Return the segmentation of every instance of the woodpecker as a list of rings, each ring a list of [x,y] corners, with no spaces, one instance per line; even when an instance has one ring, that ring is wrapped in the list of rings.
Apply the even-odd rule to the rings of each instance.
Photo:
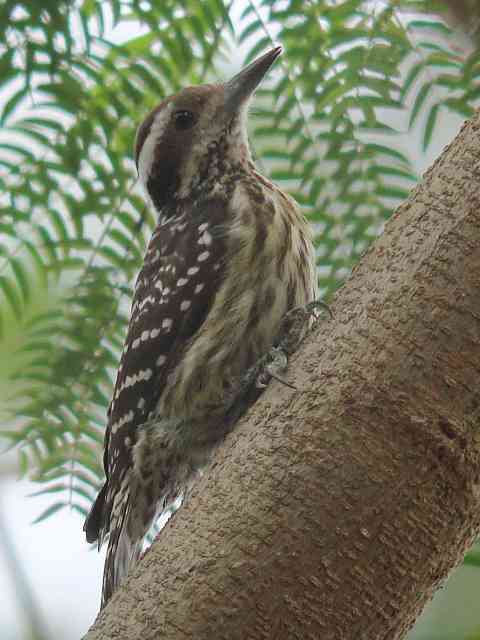
[[[247,108],[254,91],[282,50],[278,46],[260,57],[226,83],[188,87],[161,102],[145,119],[136,133],[135,158],[139,177],[158,218],[135,288],[130,321],[109,410],[104,453],[105,482],[85,522],[86,541],[101,544],[108,538],[102,593],[102,608],[141,554],[143,538],[156,518],[187,490],[195,475],[208,461],[214,449],[241,413],[238,409],[246,389],[263,369],[271,373],[272,353],[286,345],[284,333],[294,310],[303,308],[317,298],[317,281],[314,249],[309,225],[292,199],[255,170],[247,138]]]

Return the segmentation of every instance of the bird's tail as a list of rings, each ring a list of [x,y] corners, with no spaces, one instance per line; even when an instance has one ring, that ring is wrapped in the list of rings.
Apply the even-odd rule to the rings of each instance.
[[[104,569],[103,580],[101,608],[105,606],[113,593],[125,578],[131,568],[138,560],[142,551],[143,535],[132,535],[130,523],[131,511],[131,489],[127,486],[124,491],[117,494],[113,507],[110,524],[110,531],[107,551]]]

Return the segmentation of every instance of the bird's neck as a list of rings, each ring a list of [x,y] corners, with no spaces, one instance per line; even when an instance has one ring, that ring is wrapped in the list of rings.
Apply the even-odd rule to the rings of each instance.
[[[207,142],[198,140],[184,159],[180,173],[180,177],[177,194],[181,197],[187,197],[192,194],[207,193],[216,189],[231,180],[232,175],[239,173],[243,174],[248,171],[251,160],[251,156],[245,131],[240,126],[236,121],[216,140]]]
[[[153,204],[162,221],[181,215],[185,208],[200,201],[204,202],[209,199],[222,199],[227,200],[231,197],[236,183],[254,171],[254,167],[248,146],[242,145],[235,149],[229,148],[217,142],[211,145],[196,156],[195,152],[200,150],[193,149],[187,161],[179,171],[177,178],[171,182],[172,186],[169,192],[157,193],[155,198],[150,193]]]

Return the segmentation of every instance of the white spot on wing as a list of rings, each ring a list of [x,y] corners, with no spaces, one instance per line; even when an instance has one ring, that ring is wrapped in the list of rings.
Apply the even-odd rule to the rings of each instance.
[[[147,304],[150,302],[155,302],[155,298],[151,295],[149,295],[139,302],[139,310],[142,310],[145,306]]]
[[[131,409],[127,414],[125,414],[111,426],[111,434],[115,434],[118,430],[120,428],[126,424],[132,421],[134,417],[134,413]]]
[[[211,245],[212,241],[212,237],[208,231],[205,231],[200,237],[198,241],[198,244],[207,246]]]
[[[137,371],[139,372],[126,377],[123,383],[120,387],[116,392],[115,397],[117,398],[124,389],[131,387],[144,380],[148,381],[152,377],[153,373],[152,369],[148,368],[148,369]]]

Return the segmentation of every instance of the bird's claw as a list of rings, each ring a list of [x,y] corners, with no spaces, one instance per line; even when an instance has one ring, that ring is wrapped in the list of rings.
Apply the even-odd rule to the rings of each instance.
[[[328,305],[321,300],[315,300],[303,306],[296,307],[286,313],[283,319],[278,345],[283,351],[289,355],[293,354],[297,350],[306,334],[311,320],[315,323],[319,320],[319,310],[327,310],[331,317],[334,317]]]
[[[288,367],[288,359],[298,348],[308,328],[307,322],[313,317],[315,322],[319,319],[318,309],[326,310],[332,317],[332,312],[326,303],[320,300],[315,300],[303,306],[296,307],[285,314],[283,320],[277,345],[271,348],[272,349],[247,371],[240,385],[241,389],[247,389],[252,385],[259,390],[266,387],[272,378],[280,382],[291,389],[298,390],[296,386],[287,381],[283,376]]]
[[[327,303],[322,300],[318,299],[306,304],[304,308],[308,314],[313,315],[316,321],[318,319],[317,310],[323,310],[327,311],[330,317],[333,318],[333,313],[330,307]]]
[[[296,390],[296,387],[283,378],[280,374],[281,373],[285,372],[288,366],[288,358],[286,353],[281,349],[277,347],[273,347],[267,356],[262,369],[256,379],[256,388],[265,388],[272,378],[277,380],[292,389]]]

